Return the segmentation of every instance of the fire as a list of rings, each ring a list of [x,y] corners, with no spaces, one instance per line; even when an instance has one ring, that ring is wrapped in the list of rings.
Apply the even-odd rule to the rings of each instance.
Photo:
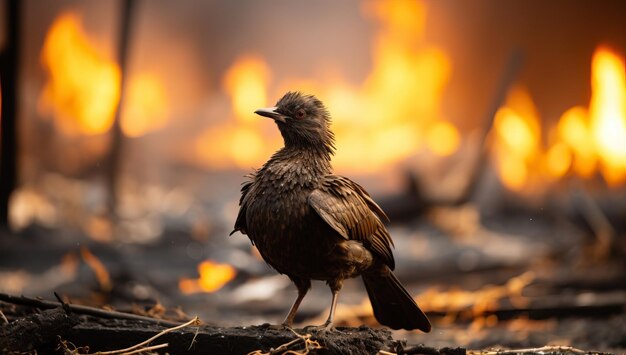
[[[168,122],[168,100],[164,85],[158,77],[154,75],[145,73],[140,74],[131,78],[128,87],[128,98],[125,102],[120,122],[123,133],[129,137],[138,137],[155,130],[162,128]]]
[[[456,289],[451,289],[445,292],[434,288],[428,290],[417,297],[420,305],[425,311],[436,311],[454,314],[472,319],[478,317],[483,317],[490,311],[497,310],[499,306],[499,302],[505,299],[509,300],[515,307],[523,307],[527,305],[527,300],[522,294],[523,289],[535,280],[536,276],[533,272],[529,271],[512,278],[503,285],[488,285],[476,291],[471,291]]]
[[[626,78],[624,57],[616,54],[605,48],[599,48],[594,55],[592,61],[592,94],[589,112],[593,139],[600,162],[603,175],[609,184],[617,184],[626,180]]]
[[[82,29],[80,17],[73,13],[65,13],[56,19],[46,36],[41,55],[41,60],[44,67],[49,72],[49,77],[39,101],[39,106],[41,114],[52,114],[55,118],[56,125],[65,133],[100,134],[106,132],[112,125],[120,95],[121,72],[118,65],[107,58],[92,45]]]
[[[533,101],[527,91],[518,86],[510,93],[504,106],[498,110],[494,119],[495,143],[496,160],[498,161],[498,172],[502,181],[507,187],[517,190],[524,186],[529,178],[531,166],[536,160],[540,152],[539,135],[540,135],[539,120]]]
[[[196,142],[196,150],[201,160],[214,167],[227,168],[233,164],[240,168],[249,169],[257,165],[269,156],[279,145],[278,135],[274,135],[275,139],[268,144],[266,139],[262,134],[262,121],[253,115],[254,110],[262,107],[269,106],[267,95],[267,87],[270,75],[269,69],[263,60],[255,56],[245,56],[230,67],[224,79],[224,89],[231,95],[234,121],[230,120],[211,128],[203,133]]]
[[[585,178],[589,178],[600,172],[609,186],[615,186],[626,182],[626,79],[624,58],[603,47],[599,47],[595,52],[592,59],[592,93],[589,107],[575,106],[565,111],[554,128],[550,131],[548,148],[543,147],[541,140],[540,118],[537,114],[529,94],[516,89],[511,92],[505,105],[497,112],[494,123],[494,130],[496,137],[495,154],[498,172],[504,185],[513,190],[518,191],[533,185],[536,181],[557,180],[570,173]]]
[[[499,309],[502,303],[511,303],[514,307],[521,308],[527,307],[529,301],[523,294],[523,290],[535,280],[536,276],[534,272],[528,271],[512,278],[502,285],[486,285],[477,290],[471,291],[453,287],[447,290],[442,290],[437,287],[432,287],[418,295],[415,298],[421,309],[427,313],[434,312],[445,314],[442,323],[452,323],[458,320],[472,320],[472,329],[477,330],[481,328],[495,326],[498,322],[497,316],[491,313]],[[369,299],[365,299],[359,305],[345,305],[337,310],[335,317],[335,323],[356,326],[373,319],[373,313]]]
[[[269,105],[266,91],[266,87],[270,77],[270,72],[263,60],[255,56],[244,56],[233,65],[227,72],[224,79],[224,88],[232,99],[233,110],[236,118],[242,122],[252,122],[256,118],[250,113],[255,110]]]
[[[585,107],[577,106],[566,111],[561,117],[556,128],[557,136],[560,144],[566,146],[569,150],[571,156],[565,158],[571,160],[573,171],[580,176],[588,178],[592,176],[596,168],[597,162],[591,130],[588,123],[588,111]],[[563,176],[567,171],[563,171],[556,176]]]
[[[83,30],[80,16],[74,13],[64,13],[55,20],[46,36],[41,54],[41,61],[49,76],[39,100],[39,112],[45,116],[50,115],[54,117],[56,126],[64,133],[94,135],[106,133],[112,126],[120,99],[122,74],[119,65],[104,54],[92,43]],[[168,120],[168,100],[164,84],[157,76],[147,73],[140,73],[130,77],[120,124],[124,134],[129,137],[137,137],[149,132],[163,127]]]
[[[179,282],[179,289],[185,294],[204,292],[210,293],[219,290],[236,276],[236,270],[230,265],[217,263],[210,260],[205,260],[198,265],[198,272],[200,276],[198,279],[182,278]]]
[[[366,172],[375,171],[386,165],[398,162],[426,148],[438,156],[452,155],[459,147],[460,136],[455,126],[445,120],[440,110],[442,94],[450,78],[451,66],[448,56],[440,50],[424,43],[424,32],[427,9],[423,2],[403,0],[388,2],[367,2],[363,9],[365,15],[373,19],[381,25],[372,45],[372,69],[360,85],[349,84],[341,76],[328,74],[326,81],[312,79],[290,78],[278,83],[272,95],[268,95],[271,76],[269,67],[261,57],[245,55],[237,59],[225,75],[223,87],[232,100],[233,119],[201,134],[195,146],[203,161],[213,168],[243,167],[247,169],[260,165],[282,143],[279,135],[263,129],[269,125],[251,113],[257,108],[272,105],[272,101],[288,90],[299,90],[314,94],[327,104],[333,117],[333,129],[336,135],[338,148],[334,163],[338,168]]]

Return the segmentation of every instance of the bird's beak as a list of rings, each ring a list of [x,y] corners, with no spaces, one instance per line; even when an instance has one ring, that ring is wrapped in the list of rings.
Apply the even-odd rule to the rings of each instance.
[[[270,107],[268,108],[262,108],[255,111],[255,113],[261,116],[268,117],[280,122],[285,123],[286,121],[285,116],[277,112],[276,111],[277,107]]]

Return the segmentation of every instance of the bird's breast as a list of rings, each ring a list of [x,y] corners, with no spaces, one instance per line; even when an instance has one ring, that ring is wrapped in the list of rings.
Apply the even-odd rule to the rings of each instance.
[[[332,264],[320,262],[329,260],[329,256],[334,254],[340,237],[322,220],[308,203],[308,198],[315,186],[299,179],[277,178],[273,176],[266,176],[257,180],[248,203],[246,215],[247,233],[256,246],[265,261],[278,271],[290,275],[299,275],[314,278],[322,278],[326,275],[332,274]]]

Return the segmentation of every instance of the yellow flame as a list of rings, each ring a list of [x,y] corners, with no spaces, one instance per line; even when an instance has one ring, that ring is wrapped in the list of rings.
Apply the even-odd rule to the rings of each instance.
[[[507,302],[518,308],[524,308],[528,306],[528,299],[523,294],[524,289],[535,281],[537,277],[534,272],[529,271],[512,278],[502,285],[485,285],[479,289],[473,291],[465,290],[455,287],[445,290],[435,286],[414,297],[422,310],[447,314],[439,323],[453,323],[458,319],[466,320],[473,319],[472,329],[495,326],[498,321],[497,316],[491,313],[499,308],[502,302]],[[368,324],[375,324],[371,304],[368,299],[364,299],[360,304],[352,305],[345,305],[337,310],[335,317],[335,324],[357,326],[365,321]]]
[[[198,265],[199,278],[197,279],[182,278],[179,282],[179,289],[186,294],[202,292],[210,293],[219,290],[236,276],[236,270],[230,265],[217,263],[210,260],[205,260]]]
[[[592,176],[596,168],[597,160],[590,128],[588,122],[588,112],[586,108],[580,106],[576,106],[566,111],[561,117],[557,125],[557,135],[560,141],[564,143],[571,151],[573,155],[573,171],[580,176],[584,177],[588,177]]]
[[[235,62],[228,70],[224,79],[224,89],[230,94],[232,101],[232,108],[236,122],[228,121],[211,128],[202,133],[195,143],[195,149],[200,160],[213,167],[220,168],[228,168],[234,166],[246,169],[253,168],[266,158],[278,147],[279,143],[277,138],[273,140],[263,136],[261,128],[263,121],[259,116],[254,115],[255,109],[272,105],[267,102],[267,88],[269,77],[269,70],[262,60],[254,56],[245,56]]]
[[[235,62],[228,70],[224,79],[224,87],[227,93],[231,96],[232,100],[233,110],[235,117],[243,122],[250,122],[256,120],[253,113],[256,109],[272,105],[268,100],[266,90],[270,76],[270,72],[264,61],[258,57],[254,56],[245,56]]]
[[[561,178],[570,172],[587,179],[600,172],[610,187],[626,182],[626,79],[624,58],[603,47],[599,47],[594,53],[592,60],[592,94],[589,108],[575,106],[565,111],[552,131],[551,142],[548,149],[542,149],[540,140],[541,134],[539,120],[529,95],[521,95],[512,93],[507,104],[500,109],[496,115],[494,124],[497,136],[496,153],[499,173],[504,184],[511,189],[520,190],[528,185],[533,178],[540,181],[544,178],[555,180]]]
[[[443,120],[440,110],[443,90],[449,81],[451,66],[448,56],[439,49],[425,44],[423,38],[427,8],[422,1],[399,0],[386,2],[367,2],[363,9],[365,14],[381,24],[372,44],[372,69],[359,87],[351,84],[339,76],[325,73],[326,80],[316,79],[289,78],[278,84],[273,100],[288,90],[297,90],[314,94],[326,103],[333,117],[333,129],[337,138],[337,154],[333,161],[337,168],[363,172],[372,172],[406,158],[426,147],[438,155],[445,156],[454,153],[458,148],[460,137],[455,126]],[[267,94],[271,72],[262,58],[246,55],[236,60],[225,75],[224,88],[231,98],[236,122],[213,127],[199,137],[196,147],[205,162],[212,167],[223,168],[235,165],[247,169],[262,164],[282,142],[279,134],[267,135],[260,128],[268,124],[251,113],[256,109],[274,104]],[[237,146],[228,138],[240,137],[244,144]],[[236,134],[232,130],[242,131]]]
[[[142,73],[130,79],[128,86],[127,98],[124,105],[120,123],[123,133],[129,137],[138,137],[155,130],[162,128],[168,122],[168,100],[164,85],[158,77],[152,74]]]
[[[79,16],[73,13],[64,13],[55,20],[46,36],[41,55],[42,64],[50,75],[40,99],[40,111],[44,114],[52,114],[55,118],[55,123],[66,133],[100,134],[107,131],[111,127],[120,95],[121,72],[117,64],[109,60],[90,43],[81,26],[81,20]]]
[[[196,142],[195,148],[199,158],[203,161],[214,167],[221,168],[226,168],[230,167],[234,164],[238,167],[249,169],[255,166],[259,160],[267,157],[268,152],[259,130],[246,127],[240,127],[229,124],[225,124],[204,132]]]
[[[565,143],[561,142],[557,142],[547,151],[545,161],[546,159],[546,169],[549,175],[555,178],[559,178],[565,175],[568,171],[572,163],[572,156],[571,151]]]
[[[429,128],[426,139],[427,139],[427,144],[431,151],[440,156],[448,156],[454,153],[458,148],[460,141],[460,136],[456,128],[451,123],[444,121],[440,121],[435,123]]]
[[[495,148],[498,172],[503,184],[512,190],[521,190],[527,182],[532,165],[540,155],[540,134],[539,119],[533,102],[528,92],[520,86],[511,91],[504,106],[498,110],[494,119],[494,130],[496,135]]]
[[[592,61],[592,96],[589,110],[593,140],[600,160],[602,173],[609,184],[615,185],[626,180],[626,85],[625,62],[623,56],[619,56],[607,49],[602,47],[595,51]]]

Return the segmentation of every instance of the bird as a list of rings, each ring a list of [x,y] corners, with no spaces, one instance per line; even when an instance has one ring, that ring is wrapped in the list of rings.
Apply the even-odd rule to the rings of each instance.
[[[271,119],[276,123],[285,145],[273,154],[266,163],[249,175],[242,185],[238,214],[231,235],[238,231],[248,236],[266,263],[278,272],[289,277],[297,288],[298,294],[286,317],[280,326],[291,327],[301,302],[311,287],[311,280],[325,280],[332,293],[330,310],[326,322],[319,327],[325,330],[334,330],[333,323],[339,293],[345,279],[361,276],[371,303],[376,320],[381,324],[396,329],[431,331],[429,320],[393,273],[395,263],[392,251],[393,241],[383,222],[389,220],[384,212],[361,186],[348,178],[334,174],[330,163],[335,151],[335,138],[330,128],[331,120],[330,113],[323,103],[313,95],[291,90],[281,97],[274,107],[257,109],[255,114]]]

